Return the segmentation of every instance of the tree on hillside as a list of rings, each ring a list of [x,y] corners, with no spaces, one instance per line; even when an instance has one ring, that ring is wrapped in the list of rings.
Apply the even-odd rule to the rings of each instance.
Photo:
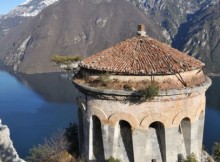
[[[55,55],[51,57],[50,60],[58,65],[61,65],[59,66],[67,71],[72,70],[74,70],[78,68],[78,62],[82,60],[82,57],[78,56],[67,56],[59,55]]]
[[[79,56],[67,56],[55,55],[51,57],[51,61],[56,63],[59,64],[68,64],[74,62],[80,61],[83,59]]]

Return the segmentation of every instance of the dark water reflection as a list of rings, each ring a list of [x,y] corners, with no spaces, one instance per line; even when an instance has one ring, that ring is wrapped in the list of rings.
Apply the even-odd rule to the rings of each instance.
[[[69,122],[76,122],[77,120],[76,111],[74,102],[76,91],[70,80],[61,79],[60,74],[49,74],[27,75],[18,75],[17,78],[25,84],[22,84],[16,79],[7,73],[3,72],[0,72],[0,118],[2,119],[3,123],[8,125],[11,131],[11,137],[18,152],[21,157],[25,157],[32,146],[38,144],[43,143],[45,137],[49,137],[52,133],[64,128],[68,126]],[[30,90],[33,89],[34,91]]]
[[[48,101],[54,102],[67,103],[75,103],[75,100],[77,92],[70,79],[69,79],[71,74],[59,73],[46,73],[44,74],[37,74],[31,75],[23,74],[18,76],[22,83],[29,87],[33,90],[39,94]]]
[[[207,100],[207,106],[206,113],[204,134],[204,138],[203,143],[210,153],[214,142],[220,142],[220,77],[212,77],[212,84],[210,88],[208,90],[206,94]]]

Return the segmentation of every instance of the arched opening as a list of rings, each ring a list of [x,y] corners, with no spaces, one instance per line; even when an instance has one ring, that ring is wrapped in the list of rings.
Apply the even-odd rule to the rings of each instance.
[[[96,116],[92,116],[93,126],[93,153],[96,159],[96,160],[100,161],[104,161],[104,148],[103,143],[102,132],[101,123],[100,119]]]
[[[158,121],[156,122],[152,122],[154,123],[150,124],[148,134],[148,138],[150,142],[151,143],[147,143],[150,144],[152,152],[152,162],[153,160],[157,161],[161,161],[165,162],[166,160],[166,153],[165,136],[165,129],[163,123],[162,123]]]
[[[123,120],[119,121],[120,130],[120,134],[122,139],[123,145],[124,143],[124,146],[128,159],[130,162],[134,162],[133,144],[132,137],[132,132],[131,125],[126,121]]]
[[[191,125],[190,120],[189,118],[186,118],[182,119],[182,120],[179,127],[180,127],[181,131],[180,134],[181,132],[184,141],[185,149],[187,155],[189,155],[191,152]]]
[[[79,149],[81,150],[79,150],[81,154],[83,152],[84,142],[84,124],[83,111],[80,107],[78,110],[78,115],[79,129],[78,127],[79,131]]]

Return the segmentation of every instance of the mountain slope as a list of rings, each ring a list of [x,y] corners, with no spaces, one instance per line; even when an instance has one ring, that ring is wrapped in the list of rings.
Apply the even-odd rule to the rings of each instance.
[[[131,3],[124,0],[111,1],[107,0],[63,0],[52,5],[30,20],[25,20],[29,22],[19,24],[19,27],[24,28],[19,31],[20,35],[15,38],[11,38],[14,34],[18,34],[18,31],[12,31],[6,35],[4,40],[9,40],[10,47],[8,50],[7,54],[3,53],[5,64],[12,67],[20,72],[30,73],[49,72],[58,70],[49,60],[52,55],[58,54],[87,56],[97,52],[118,42],[126,38],[135,36],[137,31],[136,26],[140,23],[145,23],[147,32],[149,35],[163,40],[163,39],[160,27],[154,23],[150,17]],[[0,41],[0,50],[4,47],[4,42]]]
[[[25,3],[19,6],[7,15],[0,17],[0,58],[6,65],[11,67],[16,71],[27,73],[46,72],[50,72],[60,70],[49,61],[51,56],[56,54],[88,56],[114,44],[124,39],[134,36],[136,32],[136,26],[140,23],[145,23],[147,34],[164,42],[168,42],[174,47],[186,52],[192,55],[206,63],[208,71],[220,71],[220,60],[219,37],[219,0],[124,0],[64,0],[27,0]]]
[[[173,40],[179,29],[180,25],[190,20],[191,15],[195,14],[198,10],[207,8],[214,5],[219,4],[219,0],[129,0],[134,2],[139,7],[144,9],[148,14],[152,16],[154,20],[164,28],[168,35],[167,39]]]
[[[220,36],[219,38],[220,32],[220,9],[219,5],[213,5],[209,7],[201,9],[193,15],[192,20],[182,25],[179,32],[177,37],[182,39],[175,40],[177,41],[172,44],[179,49],[186,52],[195,57],[201,60],[206,63],[206,69],[209,71],[216,72],[220,71]]]

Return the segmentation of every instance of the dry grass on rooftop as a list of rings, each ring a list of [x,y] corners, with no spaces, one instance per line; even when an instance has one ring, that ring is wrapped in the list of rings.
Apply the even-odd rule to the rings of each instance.
[[[91,79],[87,80],[81,79],[76,79],[74,80],[76,83],[83,84],[93,87],[104,89],[109,89],[126,90],[138,90],[146,88],[147,86],[151,84],[151,82],[149,81],[141,81],[137,82],[129,81],[120,81],[116,79],[113,79],[105,82],[101,81],[98,79]]]
[[[156,82],[158,81],[143,80],[139,81],[133,81],[131,80],[127,81],[123,81],[116,79],[111,79],[107,76],[102,76],[102,75],[95,79],[93,78],[85,78],[87,79],[81,78],[74,78],[74,81],[77,83],[85,85],[102,89],[106,89],[125,90],[130,90],[135,91],[142,90],[148,87],[153,84],[157,84],[160,90],[175,89],[180,89],[186,87],[191,87],[198,86],[205,81],[205,77],[192,77],[190,81],[185,82],[182,80],[176,81],[178,82],[168,79],[169,80],[165,80],[161,83]]]

